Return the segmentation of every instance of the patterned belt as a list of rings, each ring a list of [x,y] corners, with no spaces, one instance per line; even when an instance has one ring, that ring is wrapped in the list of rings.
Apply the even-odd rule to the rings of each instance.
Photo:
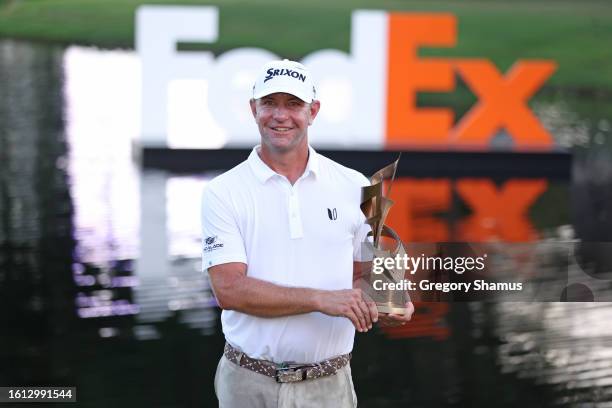
[[[227,359],[233,363],[252,371],[274,378],[278,383],[296,382],[300,381],[320,378],[336,374],[336,372],[347,364],[351,358],[351,353],[343,355],[316,363],[312,364],[303,364],[285,363],[277,364],[271,361],[255,359],[250,357],[236,349],[228,343],[225,343],[224,354]]]

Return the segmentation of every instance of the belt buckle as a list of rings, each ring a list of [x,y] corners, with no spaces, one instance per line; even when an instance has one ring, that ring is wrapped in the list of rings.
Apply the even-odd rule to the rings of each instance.
[[[275,378],[276,382],[281,383],[299,382],[307,379],[307,370],[308,366],[299,365],[301,366],[288,366],[277,368],[275,372]]]

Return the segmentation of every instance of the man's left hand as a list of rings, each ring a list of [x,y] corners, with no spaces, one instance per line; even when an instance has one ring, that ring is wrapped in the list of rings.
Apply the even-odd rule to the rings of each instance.
[[[389,313],[391,314],[381,313],[378,314],[378,319],[381,326],[388,327],[396,327],[405,325],[406,323],[410,321],[415,309],[413,304],[410,301],[406,303],[406,309],[405,314],[397,314]]]

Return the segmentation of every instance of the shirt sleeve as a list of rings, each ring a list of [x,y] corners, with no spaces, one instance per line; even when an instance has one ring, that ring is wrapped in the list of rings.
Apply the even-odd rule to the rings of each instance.
[[[236,262],[247,263],[246,251],[243,238],[238,225],[236,217],[232,211],[229,200],[222,200],[208,185],[204,190],[202,197],[202,218],[202,268],[205,270],[216,265],[232,262]]]

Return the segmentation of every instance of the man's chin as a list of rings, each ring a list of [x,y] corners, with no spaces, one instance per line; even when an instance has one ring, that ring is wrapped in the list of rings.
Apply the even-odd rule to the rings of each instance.
[[[279,153],[286,153],[292,151],[295,147],[295,145],[291,144],[270,144],[269,147],[272,151]]]
[[[273,151],[281,153],[285,153],[294,150],[299,143],[292,140],[291,141],[287,140],[269,140],[266,144],[269,149]]]

